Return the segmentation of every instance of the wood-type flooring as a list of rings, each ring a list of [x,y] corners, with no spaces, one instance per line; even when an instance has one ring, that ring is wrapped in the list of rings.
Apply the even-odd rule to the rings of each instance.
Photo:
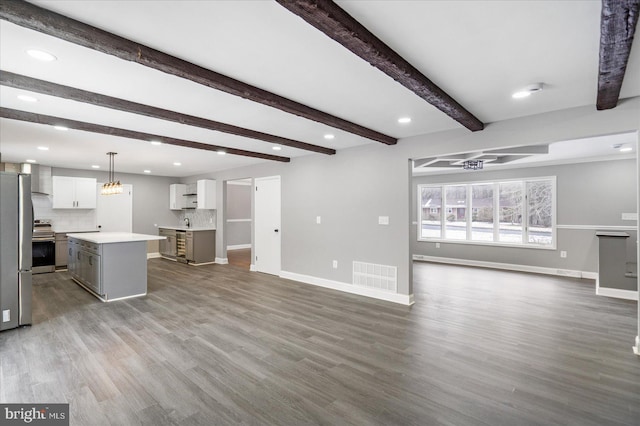
[[[640,360],[631,350],[637,327],[636,303],[595,296],[593,281],[415,262],[415,306],[408,307],[298,283],[226,265],[189,266],[161,259],[150,259],[148,296],[103,304],[71,281],[67,272],[34,276],[34,326],[0,333],[0,402],[43,403],[70,402],[71,425],[458,425],[578,425],[582,426],[639,425],[640,416]]]
[[[251,247],[246,249],[228,250],[227,254],[228,264],[239,267],[248,270],[250,269],[251,259]]]

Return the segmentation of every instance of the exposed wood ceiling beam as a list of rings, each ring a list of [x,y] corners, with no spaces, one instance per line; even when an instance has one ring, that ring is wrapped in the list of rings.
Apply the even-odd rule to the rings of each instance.
[[[640,0],[602,0],[601,27],[599,62],[598,92],[596,106],[598,111],[613,108],[617,105],[638,20],[640,5]]]
[[[185,114],[129,101],[54,83],[4,71],[0,71],[0,85],[39,93],[108,108],[180,123],[264,141],[310,151],[331,155],[337,152],[333,149],[327,148],[231,125]]]
[[[259,103],[376,141],[390,145],[397,144],[397,139],[267,91],[197,65],[103,30],[21,0],[0,1],[0,18],[13,23],[48,35],[152,68],[173,75],[237,96]]]
[[[0,108],[0,118],[4,118],[21,121],[54,126],[62,126],[72,129],[95,133],[146,141],[156,140],[166,144],[210,151],[223,151],[230,154],[276,161],[283,162],[290,162],[290,158],[220,146],[157,135],[106,126],[51,116],[33,113],[7,108]]]
[[[475,131],[484,129],[484,124],[477,118],[397,53],[331,0],[275,0],[281,5],[330,37],[358,56],[365,60],[391,77],[398,82],[470,130]]]

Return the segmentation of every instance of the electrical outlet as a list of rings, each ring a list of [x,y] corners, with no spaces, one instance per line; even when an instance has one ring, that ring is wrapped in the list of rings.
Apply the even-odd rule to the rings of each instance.
[[[560,253],[560,257],[562,258],[566,258],[567,256],[567,251],[561,251]]]
[[[338,262],[337,260],[333,260],[332,265],[334,269],[337,269],[338,267]]]
[[[3,313],[2,317],[3,317],[2,321],[5,322],[9,322],[10,320],[10,310],[4,310]]]
[[[440,248],[440,243],[438,242],[435,243],[435,248]]]
[[[316,218],[316,222],[317,224],[321,224],[321,216],[317,216]]]

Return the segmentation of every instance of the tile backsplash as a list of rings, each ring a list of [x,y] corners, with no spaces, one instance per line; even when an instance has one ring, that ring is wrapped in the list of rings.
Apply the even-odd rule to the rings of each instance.
[[[70,231],[79,230],[87,230],[96,229],[97,225],[97,217],[95,209],[52,209],[52,198],[50,195],[36,194],[32,194],[32,198],[34,211],[34,219],[51,219],[54,230]]]
[[[200,210],[196,209],[194,210],[185,210],[181,211],[179,217],[180,225],[184,225],[184,219],[188,218],[192,227],[207,227],[216,226],[216,210]]]

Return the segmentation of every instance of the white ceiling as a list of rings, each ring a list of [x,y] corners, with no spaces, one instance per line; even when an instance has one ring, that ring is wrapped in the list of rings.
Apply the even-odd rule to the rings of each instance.
[[[456,122],[273,1],[52,1],[33,1],[33,3],[310,106],[398,138],[460,127]],[[340,1],[336,2],[485,123],[571,107],[595,104],[598,68],[600,1]],[[0,20],[0,69],[11,72],[323,146],[339,150],[357,145],[378,143],[123,60],[47,36]],[[0,119],[0,149],[3,161],[22,162],[29,158],[51,166],[87,169],[94,163],[107,168],[107,151],[117,151],[116,171],[136,173],[148,168],[154,175],[185,176],[254,164],[263,160],[163,145],[159,147],[140,141],[71,130],[62,133],[49,126]],[[155,134],[283,156],[324,155],[286,147],[276,153],[269,143],[36,94],[38,103],[26,103],[15,98],[22,91],[1,86],[0,106]],[[640,43],[634,44],[620,97],[640,96]],[[545,90],[521,101],[512,99],[510,93],[533,82],[545,82]],[[59,60],[49,63],[36,62],[24,53],[30,47],[52,52]],[[400,116],[411,116],[411,124],[397,124]],[[335,134],[335,140],[324,140],[325,133]],[[36,150],[42,145],[50,147],[48,151]]]

